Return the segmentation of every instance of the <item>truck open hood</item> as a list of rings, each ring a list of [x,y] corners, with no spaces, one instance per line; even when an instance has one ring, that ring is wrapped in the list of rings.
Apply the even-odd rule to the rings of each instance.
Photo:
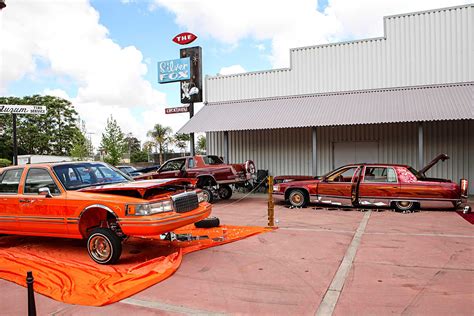
[[[432,161],[427,164],[426,166],[419,170],[419,173],[425,176],[425,173],[430,169],[436,164],[437,164],[439,160],[444,161],[450,158],[447,154],[439,154],[439,155],[435,157]]]
[[[183,188],[186,186],[195,186],[197,180],[193,179],[178,178],[174,179],[163,179],[149,180],[135,181],[113,184],[98,186],[89,187],[78,190],[78,191],[83,192],[106,193],[117,194],[122,190],[124,195],[130,196],[130,192],[136,192],[143,198],[147,198],[147,191],[157,188],[163,188],[175,186],[183,186]]]

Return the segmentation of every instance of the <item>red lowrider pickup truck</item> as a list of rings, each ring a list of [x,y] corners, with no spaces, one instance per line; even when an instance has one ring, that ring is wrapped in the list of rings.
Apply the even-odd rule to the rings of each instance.
[[[122,243],[130,236],[153,236],[171,232],[177,228],[197,222],[209,216],[211,209],[211,205],[203,201],[202,191],[192,189],[195,180],[189,179],[150,180],[137,182],[106,164],[95,162],[70,162],[66,163],[50,163],[0,168],[0,234],[58,237],[64,238],[85,239],[89,256],[98,264],[112,264],[118,261],[122,251]]]
[[[167,161],[155,172],[147,173],[134,177],[135,180],[173,178],[194,178],[198,180],[197,187],[202,189],[206,200],[211,203],[215,195],[223,199],[229,199],[232,195],[232,189],[229,184],[243,183],[251,179],[256,172],[255,164],[250,159],[243,164],[225,164],[220,157],[212,155],[201,156],[200,155],[171,159]]]
[[[389,164],[354,164],[341,167],[321,177],[287,176],[275,177],[274,194],[286,200],[294,207],[304,207],[310,202],[343,206],[368,207],[387,207],[394,208],[400,211],[410,211],[419,208],[423,204],[446,202],[456,208],[467,201],[468,181],[462,178],[459,185],[449,180],[430,178],[424,174],[439,161],[449,159],[448,155],[442,154],[437,157],[425,167],[418,171],[407,165]]]

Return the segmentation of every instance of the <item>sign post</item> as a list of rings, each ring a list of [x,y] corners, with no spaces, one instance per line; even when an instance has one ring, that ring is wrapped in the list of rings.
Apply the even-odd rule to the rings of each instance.
[[[189,103],[189,107],[190,119],[194,116],[194,102],[202,102],[202,48],[198,46],[194,47],[184,48],[180,50],[180,57],[183,58],[189,57],[191,61],[191,78],[180,82],[181,90],[181,103]],[[194,133],[190,133],[190,151],[192,156],[196,155],[195,154],[195,142]]]
[[[186,104],[190,105],[186,107],[165,108],[165,113],[169,114],[189,112],[191,119],[194,115],[194,102],[202,102],[202,48],[198,46],[185,48],[180,50],[180,59],[171,60],[158,62],[158,83],[180,82],[180,95],[181,103]],[[176,44],[185,45],[191,43],[198,37],[193,34],[188,32],[184,32],[175,36],[173,40]],[[193,157],[195,154],[195,144],[194,133],[190,133],[190,152]]]
[[[18,156],[17,135],[17,114],[32,114],[37,115],[46,114],[46,106],[32,105],[20,105],[0,104],[0,114],[12,114],[12,126],[13,148],[13,164],[18,166]]]

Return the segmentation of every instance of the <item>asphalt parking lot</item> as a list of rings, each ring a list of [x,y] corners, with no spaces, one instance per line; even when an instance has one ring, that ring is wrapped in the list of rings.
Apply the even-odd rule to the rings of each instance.
[[[196,252],[186,255],[179,270],[170,278],[118,303],[102,307],[91,307],[63,304],[36,293],[36,307],[39,315],[126,315],[237,314],[268,315],[325,315],[332,311],[334,315],[380,315],[393,314],[416,315],[471,315],[474,308],[474,226],[453,211],[426,211],[404,214],[389,211],[375,212],[362,212],[355,210],[335,210],[320,208],[290,209],[278,204],[275,211],[279,229],[232,243]],[[236,203],[239,195],[228,201],[219,201],[214,206],[214,215],[220,217],[222,223],[233,225],[267,225],[267,202],[264,194],[258,194]],[[0,279],[0,310],[2,315],[27,315],[27,289]]]

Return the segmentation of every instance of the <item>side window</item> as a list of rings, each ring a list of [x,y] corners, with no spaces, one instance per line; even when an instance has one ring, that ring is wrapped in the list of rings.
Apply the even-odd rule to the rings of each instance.
[[[45,187],[49,188],[52,194],[59,194],[60,190],[55,183],[50,174],[47,170],[43,169],[32,168],[28,172],[25,183],[24,192],[26,194],[39,194],[39,189]]]
[[[339,171],[327,177],[327,181],[330,182],[352,182],[352,178],[354,174],[354,173],[357,169],[357,167],[349,167],[351,168],[346,168]]]
[[[365,173],[364,176],[364,182],[375,182],[379,183],[388,182],[397,182],[397,177],[395,172],[393,168],[379,167],[366,167]]]
[[[165,164],[161,170],[162,171],[176,171],[181,170],[182,166],[184,165],[185,161],[184,159],[179,159],[181,160],[177,160],[171,161]]]
[[[188,163],[188,168],[193,168],[195,167],[195,163],[193,158],[189,158]]]
[[[3,172],[0,182],[0,194],[3,193],[18,193],[18,188],[23,170],[23,168],[19,169],[14,169],[8,170]]]

